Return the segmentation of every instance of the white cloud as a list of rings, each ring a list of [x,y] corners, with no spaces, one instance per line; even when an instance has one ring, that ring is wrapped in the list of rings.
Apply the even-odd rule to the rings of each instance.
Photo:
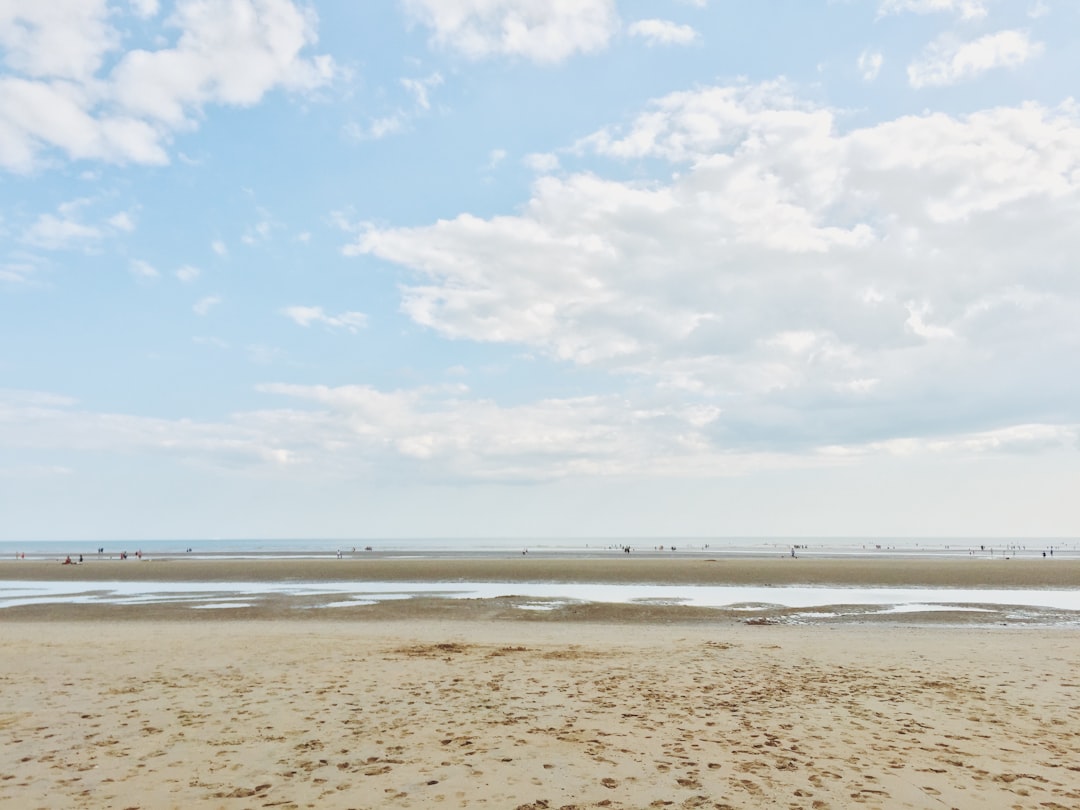
[[[363,125],[353,122],[346,124],[343,129],[345,135],[352,140],[357,141],[379,140],[401,132],[405,130],[410,117],[403,111],[398,111],[392,114],[373,119],[369,124]]]
[[[134,13],[140,18],[147,19],[157,15],[159,11],[159,5],[158,0],[129,0],[131,6]]]
[[[905,323],[906,327],[917,336],[931,340],[947,339],[956,337],[955,332],[950,328],[926,322],[926,317],[930,314],[931,308],[928,304],[909,302],[906,306],[909,316]]]
[[[1033,19],[1039,19],[1049,14],[1051,10],[1048,4],[1043,0],[1036,0],[1029,6],[1028,16]]]
[[[1080,112],[1074,104],[993,108],[964,116],[926,113],[841,132],[834,112],[802,101],[783,83],[704,88],[660,97],[626,125],[595,132],[574,149],[618,161],[667,162],[668,174],[616,181],[591,172],[539,177],[516,214],[483,218],[466,214],[418,227],[361,226],[345,253],[373,255],[408,268],[414,279],[403,287],[403,311],[416,322],[450,338],[524,345],[564,362],[606,370],[638,381],[663,404],[681,400],[720,407],[724,415],[708,428],[710,442],[746,451],[755,446],[850,445],[949,429],[959,418],[986,427],[1039,421],[1045,401],[1080,396],[1080,386],[1056,371],[1070,365],[1080,333],[1080,289],[1066,270],[1080,249]]]
[[[125,54],[110,76],[114,84],[116,99],[122,108],[141,117],[170,126],[186,126],[194,123],[190,112],[208,103],[247,107],[259,102],[266,93],[278,86],[298,90],[311,90],[331,80],[334,68],[328,58],[302,59],[299,52],[316,41],[317,21],[311,9],[303,9],[288,0],[206,0],[199,2],[179,2],[168,24],[181,32],[175,47],[154,51],[134,50]]]
[[[879,14],[884,15],[906,12],[911,12],[920,14],[946,12],[955,14],[966,20],[974,20],[983,18],[987,15],[986,0],[881,0],[879,7]]]
[[[134,231],[136,226],[134,220],[130,214],[126,212],[120,212],[108,218],[107,222],[111,227],[119,231],[128,232]]]
[[[228,255],[228,248],[222,240],[214,240],[211,244],[211,249],[218,257],[223,257]]]
[[[560,162],[557,155],[549,153],[529,153],[523,160],[524,165],[533,171],[540,173],[549,173],[557,170],[560,166]]]
[[[193,310],[197,315],[202,316],[208,315],[210,311],[221,303],[222,299],[218,296],[214,295],[210,295],[202,298],[193,305]]]
[[[143,260],[132,260],[130,264],[130,271],[132,275],[139,279],[156,279],[160,277],[159,271],[149,263]]]
[[[685,45],[690,44],[697,40],[699,35],[695,29],[688,25],[681,25],[671,21],[656,19],[645,19],[636,21],[628,26],[628,32],[631,36],[643,38],[649,46],[663,45]]]
[[[80,220],[80,211],[84,208],[86,201],[80,200],[59,205],[57,215],[47,213],[41,214],[25,233],[22,241],[36,247],[52,250],[59,250],[87,248],[100,241],[105,235],[100,227],[86,224]]]
[[[0,445],[8,448],[154,455],[215,469],[271,471],[282,474],[345,476],[384,482],[531,482],[586,477],[721,477],[780,467],[834,467],[865,456],[983,457],[990,454],[1072,450],[1080,436],[1080,426],[1031,422],[982,431],[952,433],[932,438],[903,437],[865,443],[861,446],[827,445],[812,454],[790,455],[759,447],[732,454],[716,441],[715,430],[725,416],[719,408],[678,405],[640,409],[617,395],[553,399],[510,407],[472,396],[462,384],[386,391],[366,386],[314,386],[274,383],[257,387],[266,397],[285,400],[286,406],[237,413],[224,420],[164,419],[88,410],[61,399],[0,390]]]
[[[443,84],[443,77],[437,71],[426,78],[419,79],[405,78],[401,79],[402,86],[413,95],[416,105],[422,110],[426,110],[430,109],[429,91]]]
[[[432,40],[435,45],[451,49],[473,59],[501,56],[518,56],[540,63],[557,63],[577,53],[589,53],[604,49],[618,29],[618,20],[614,0],[459,0],[403,0],[404,8],[414,20],[432,30]]]
[[[430,92],[444,83],[441,73],[436,72],[424,78],[401,78],[400,83],[411,98],[411,107],[404,105],[390,113],[373,118],[366,125],[355,122],[347,123],[343,129],[344,134],[352,140],[362,142],[382,139],[406,131],[414,121],[428,113],[431,108]]]
[[[180,281],[186,283],[191,283],[198,279],[201,274],[201,270],[199,268],[189,265],[185,265],[176,270],[175,275]]]
[[[502,149],[494,149],[489,152],[489,156],[487,168],[493,170],[503,163],[507,156],[506,150]]]
[[[30,253],[14,252],[8,260],[0,263],[0,282],[10,284],[20,285],[33,283],[33,277],[43,269],[43,263],[40,258]]]
[[[105,0],[52,0],[46,3],[8,1],[0,9],[0,44],[3,48],[5,65],[11,70],[32,78],[48,77],[83,82],[91,78],[100,68],[106,55],[119,46],[119,33],[108,24],[109,12]]]
[[[276,88],[305,92],[330,82],[336,69],[329,57],[304,58],[300,53],[315,42],[316,16],[288,0],[180,0],[164,24],[163,32],[177,32],[175,45],[154,50],[123,50],[123,38],[114,24],[115,11],[102,0],[57,0],[48,3],[8,2],[0,10],[0,40],[9,74],[0,77],[0,167],[21,172],[33,170],[44,154],[58,152],[71,159],[159,164],[168,162],[167,147],[174,131],[196,128],[202,108],[214,104],[250,107]],[[150,18],[157,10],[153,0],[142,0],[131,7],[137,14]]]
[[[875,52],[867,50],[862,52],[858,58],[857,63],[858,70],[864,81],[870,82],[875,80],[880,73],[884,60],[883,55],[879,52]]]
[[[269,218],[264,218],[255,224],[247,228],[241,238],[241,242],[249,246],[254,246],[265,243],[271,239],[276,224]],[[265,216],[267,212],[261,211],[259,212]]]
[[[919,58],[908,67],[909,82],[912,87],[945,86],[972,79],[988,71],[999,68],[1015,68],[1040,55],[1043,50],[1042,44],[1031,40],[1030,35],[1024,31],[1006,30],[968,42],[960,42],[947,35],[930,44]]]
[[[291,306],[283,309],[281,313],[297,324],[303,327],[308,327],[314,323],[320,323],[332,329],[343,329],[351,333],[355,333],[367,325],[367,316],[360,312],[346,312],[335,315],[326,314],[321,306]]]
[[[11,448],[62,449],[75,453],[100,451],[165,455],[222,468],[261,466],[280,467],[291,462],[291,455],[269,431],[246,424],[240,419],[229,422],[199,422],[187,419],[173,420],[143,417],[119,413],[100,413],[78,408],[76,403],[42,394],[33,399],[32,394],[0,390],[0,412],[5,418],[0,420],[0,445]],[[280,414],[283,425],[288,417]]]

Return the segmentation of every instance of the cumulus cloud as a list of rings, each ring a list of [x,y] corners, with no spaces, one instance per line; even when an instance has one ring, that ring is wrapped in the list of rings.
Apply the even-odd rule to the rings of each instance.
[[[651,179],[613,180],[594,172],[539,177],[518,213],[484,218],[466,214],[418,227],[362,226],[345,253],[371,255],[407,268],[416,280],[403,286],[402,310],[416,322],[450,338],[523,345],[559,360],[636,379],[662,401],[696,402],[722,411],[706,432],[713,445],[741,449],[852,444],[950,432],[961,421],[990,428],[1042,421],[1047,402],[1080,400],[1080,386],[1056,371],[1070,365],[1080,333],[1080,291],[1067,270],[1080,245],[1074,223],[1080,211],[1080,116],[1075,105],[1002,107],[960,116],[925,113],[843,131],[834,111],[805,102],[784,83],[705,87],[659,98],[625,125],[605,128],[579,141],[573,149],[602,158],[670,167]]]
[[[308,327],[315,323],[319,323],[331,329],[342,329],[354,334],[367,325],[367,316],[363,313],[354,311],[341,313],[337,315],[329,315],[320,306],[291,306],[284,309],[280,312],[299,326]]]
[[[927,47],[917,60],[908,67],[909,84],[915,88],[930,86],[945,86],[972,79],[997,68],[1016,68],[1042,53],[1042,44],[1032,40],[1027,32],[1015,30],[1006,30],[968,42],[961,42],[948,35],[941,37]]]
[[[119,46],[120,35],[108,22],[109,11],[105,0],[57,0],[48,3],[6,2],[0,10],[0,43],[3,47],[5,68],[32,78],[48,77],[83,82],[92,77],[100,68],[106,55]]]
[[[649,46],[664,45],[685,45],[690,44],[697,40],[698,34],[692,26],[678,24],[671,21],[656,19],[637,20],[628,27],[628,33],[632,36],[642,38]]]
[[[174,132],[196,128],[201,110],[208,105],[251,106],[277,87],[303,92],[326,84],[334,76],[335,66],[328,56],[303,57],[302,52],[316,41],[315,13],[288,0],[181,0],[162,24],[161,35],[175,34],[175,43],[153,50],[124,48],[124,40],[115,26],[117,10],[102,0],[60,0],[44,3],[16,0],[0,7],[0,38],[6,71],[0,78],[0,167],[21,172],[33,170],[43,154],[60,153],[68,158],[127,163],[161,164],[168,161],[167,146]],[[140,0],[130,6],[135,14],[148,19],[157,14],[156,2]]]
[[[411,19],[431,29],[433,44],[458,52],[471,59],[505,56],[521,57],[539,63],[558,63],[577,53],[591,53],[605,48],[618,29],[619,23],[614,0],[451,0],[402,0]]]

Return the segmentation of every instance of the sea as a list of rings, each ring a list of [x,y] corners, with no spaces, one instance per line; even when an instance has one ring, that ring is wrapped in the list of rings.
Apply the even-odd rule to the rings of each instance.
[[[632,553],[669,555],[675,553],[694,555],[768,556],[793,552],[800,556],[839,557],[860,556],[945,557],[1005,555],[1033,557],[1042,555],[1080,558],[1080,537],[989,538],[983,537],[926,538],[896,537],[640,537],[584,538],[463,537],[459,538],[270,539],[262,538],[230,539],[190,539],[0,540],[0,558],[52,559],[70,554],[100,554],[186,555],[208,558],[318,558],[363,552],[394,557],[483,557],[525,552],[542,555],[600,557],[630,548]]]

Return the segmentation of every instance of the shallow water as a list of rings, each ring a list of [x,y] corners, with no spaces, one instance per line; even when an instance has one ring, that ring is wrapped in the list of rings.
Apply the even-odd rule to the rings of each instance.
[[[58,604],[128,605],[173,604],[202,610],[253,607],[262,599],[283,597],[297,600],[297,608],[327,610],[368,606],[382,601],[418,598],[487,599],[511,597],[519,610],[550,611],[571,604],[591,603],[658,606],[673,605],[723,609],[745,612],[747,616],[774,613],[779,609],[800,610],[787,618],[796,622],[879,615],[945,612],[983,612],[997,616],[1003,608],[1018,608],[1057,624],[1080,624],[1080,590],[768,586],[724,586],[519,582],[321,582],[316,584],[288,582],[171,582],[135,581],[94,583],[58,581],[0,581],[0,609]]]

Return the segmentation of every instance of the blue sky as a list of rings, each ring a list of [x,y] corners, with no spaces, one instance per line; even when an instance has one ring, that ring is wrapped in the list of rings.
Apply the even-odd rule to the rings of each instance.
[[[738,535],[1079,535],[1080,341],[1080,105],[1080,6],[1064,0],[779,0],[770,3],[493,0],[405,0],[369,3],[278,0],[7,0],[0,12],[0,539],[109,538]]]

